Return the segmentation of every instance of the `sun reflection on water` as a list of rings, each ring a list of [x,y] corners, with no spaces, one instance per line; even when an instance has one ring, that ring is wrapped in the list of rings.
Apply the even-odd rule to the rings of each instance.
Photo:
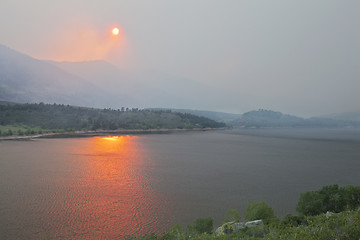
[[[141,163],[143,159],[141,150],[136,136],[109,136],[105,137],[94,137],[90,143],[86,151],[91,154],[94,158],[91,158],[93,176],[95,178],[102,179],[104,182],[109,181],[116,180],[116,186],[122,185],[128,188],[130,183],[134,183],[133,179],[137,179],[137,183],[142,185],[146,185],[146,179],[144,178],[138,179],[136,175],[141,175],[140,170],[138,167]],[[138,186],[132,186],[133,190],[137,190]]]
[[[105,140],[111,140],[115,141],[121,139],[125,138],[123,137],[125,136],[118,137],[120,136],[109,136],[105,137],[97,137]],[[128,135],[125,137],[130,137]]]
[[[78,142],[81,144],[73,146],[83,169],[82,176],[78,177],[76,184],[73,202],[68,205],[82,206],[71,210],[77,212],[74,217],[71,231],[80,233],[86,231],[92,239],[121,239],[128,234],[139,234],[154,231],[156,232],[165,230],[168,226],[169,222],[166,218],[166,200],[152,189],[151,182],[145,170],[148,163],[144,157],[145,151],[142,146],[138,136],[107,136],[105,137],[94,137],[85,141]]]

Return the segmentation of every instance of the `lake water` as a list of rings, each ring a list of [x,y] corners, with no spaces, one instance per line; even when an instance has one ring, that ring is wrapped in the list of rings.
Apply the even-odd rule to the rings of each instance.
[[[294,213],[300,193],[321,188],[322,185],[335,184],[344,185],[351,184],[356,185],[360,184],[360,129],[350,129],[316,130],[310,129],[254,129],[250,130],[236,130],[126,136],[59,139],[39,139],[28,141],[0,141],[0,239],[39,239],[47,237],[54,239],[123,239],[126,235],[153,232],[161,233],[176,223],[180,223],[184,227],[198,217],[213,217],[215,226],[221,223],[228,209],[237,208],[243,217],[246,205],[253,200],[263,200],[274,208],[276,215],[281,217],[288,213]]]

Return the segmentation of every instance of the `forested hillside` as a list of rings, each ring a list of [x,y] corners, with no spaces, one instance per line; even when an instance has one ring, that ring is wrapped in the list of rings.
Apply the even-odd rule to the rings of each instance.
[[[241,114],[237,114],[221,112],[212,111],[204,110],[184,109],[176,109],[156,108],[151,108],[149,109],[156,110],[171,110],[175,112],[186,113],[187,113],[208,118],[219,122],[229,123],[238,119],[241,117]]]
[[[360,121],[347,121],[339,119],[334,119],[321,117],[303,118],[298,117],[269,110],[259,109],[260,110],[247,112],[243,114],[240,118],[229,123],[230,124],[235,127],[291,127],[324,127],[328,128],[341,127],[349,127],[347,126],[360,127]]]
[[[42,103],[36,104],[26,104],[0,103],[0,125],[6,126],[13,125],[24,125],[30,127],[39,127],[45,129],[61,129],[84,130],[95,130],[100,129],[105,130],[128,129],[158,129],[162,128],[171,129],[213,128],[225,127],[225,124],[214,121],[204,117],[201,117],[190,114],[179,113],[170,111],[156,111],[133,108],[110,109],[101,109],[78,107],[60,104],[46,104]]]

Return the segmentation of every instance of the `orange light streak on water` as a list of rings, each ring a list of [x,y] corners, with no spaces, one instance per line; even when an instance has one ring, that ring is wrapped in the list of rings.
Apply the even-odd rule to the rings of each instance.
[[[79,156],[84,170],[83,174],[79,177],[76,189],[79,193],[80,198],[74,199],[72,205],[82,206],[73,211],[77,212],[71,220],[73,226],[71,231],[83,233],[86,228],[86,236],[90,236],[91,239],[122,239],[126,235],[134,234],[136,235],[148,232],[159,232],[167,230],[169,222],[166,218],[166,200],[154,192],[151,186],[151,181],[147,178],[146,173],[141,170],[146,163],[143,155],[144,151],[136,136],[110,136],[106,137],[95,137],[75,146],[74,147],[75,154]],[[77,239],[82,239],[76,234]]]

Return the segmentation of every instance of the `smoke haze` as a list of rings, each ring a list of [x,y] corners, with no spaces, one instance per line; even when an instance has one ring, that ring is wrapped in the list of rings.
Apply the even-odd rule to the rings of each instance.
[[[360,95],[358,91],[360,87],[360,46],[359,16],[360,2],[352,0],[287,1],[283,0],[267,1],[207,0],[189,1],[168,1],[164,0],[146,1],[66,1],[36,1],[4,0],[0,5],[0,43],[38,59],[61,61],[84,61],[103,59],[118,67],[125,74],[140,80],[137,87],[166,82],[179,88],[189,80],[201,89],[188,89],[194,103],[184,102],[172,107],[193,108],[241,113],[250,110],[260,108],[271,109],[301,116],[308,116],[359,110]],[[115,24],[121,28],[121,34],[117,40],[109,33]],[[121,85],[114,82],[109,88],[113,89],[120,88],[124,83],[120,81]],[[204,96],[214,99],[210,104],[200,100]]]

